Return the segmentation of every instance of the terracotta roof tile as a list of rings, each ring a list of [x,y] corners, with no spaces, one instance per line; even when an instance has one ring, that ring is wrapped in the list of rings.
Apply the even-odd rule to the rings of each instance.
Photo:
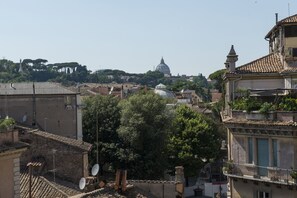
[[[294,23],[297,22],[297,14],[290,16],[279,21],[278,24],[290,23]]]
[[[33,130],[29,132],[32,133],[30,134],[41,136],[46,138],[51,139],[58,142],[69,145],[83,150],[88,151],[91,149],[92,145],[86,142],[79,140],[74,139],[61,136],[57,135],[42,131],[38,130]]]
[[[277,73],[283,70],[283,65],[281,61],[280,55],[276,53],[272,53],[272,54],[267,55],[256,60],[241,66],[236,68],[235,74],[236,73],[240,74],[255,73]]]
[[[24,130],[33,135],[35,135],[50,139],[67,145],[75,147],[82,150],[89,151],[91,150],[92,144],[79,140],[65,137],[57,135],[43,131],[38,130],[40,129],[35,129],[26,127],[19,125],[18,125],[14,127]]]
[[[32,197],[52,197],[67,198],[68,196],[67,194],[57,188],[50,182],[48,180],[41,176],[32,176]],[[29,174],[23,173],[21,173],[20,176],[20,185],[21,197],[29,197]]]

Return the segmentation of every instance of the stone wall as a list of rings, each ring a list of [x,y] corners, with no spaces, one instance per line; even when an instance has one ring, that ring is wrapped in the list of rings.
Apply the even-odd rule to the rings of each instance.
[[[24,166],[30,161],[39,159],[45,161],[45,165],[43,168],[42,173],[46,173],[51,172],[54,168],[56,170],[55,175],[58,177],[77,183],[81,177],[85,177],[88,176],[88,151],[84,149],[79,148],[79,146],[66,144],[62,140],[60,141],[55,140],[48,138],[33,133],[29,133],[21,136],[21,140],[25,141],[30,143],[30,147],[27,151],[22,154],[21,159],[21,165]],[[77,140],[71,140],[74,141],[79,141]]]
[[[176,196],[176,192],[175,187],[176,183],[174,182],[167,181],[151,180],[129,180],[128,183],[133,185],[137,187],[145,192],[150,193],[154,196],[158,198],[173,198]]]

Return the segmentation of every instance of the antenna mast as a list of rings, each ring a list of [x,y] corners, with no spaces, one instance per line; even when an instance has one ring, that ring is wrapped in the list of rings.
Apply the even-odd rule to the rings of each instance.
[[[288,16],[290,16],[290,3],[288,3]]]

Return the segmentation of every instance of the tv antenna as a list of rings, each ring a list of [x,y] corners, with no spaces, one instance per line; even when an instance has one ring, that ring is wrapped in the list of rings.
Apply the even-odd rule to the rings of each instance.
[[[290,16],[290,3],[288,3],[288,16]]]

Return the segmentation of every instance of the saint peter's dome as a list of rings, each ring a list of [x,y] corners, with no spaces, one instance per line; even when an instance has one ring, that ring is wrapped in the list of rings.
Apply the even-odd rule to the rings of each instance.
[[[165,63],[163,58],[162,57],[161,62],[156,68],[156,71],[160,71],[161,72],[166,76],[171,76],[170,69],[168,65],[166,64]]]

